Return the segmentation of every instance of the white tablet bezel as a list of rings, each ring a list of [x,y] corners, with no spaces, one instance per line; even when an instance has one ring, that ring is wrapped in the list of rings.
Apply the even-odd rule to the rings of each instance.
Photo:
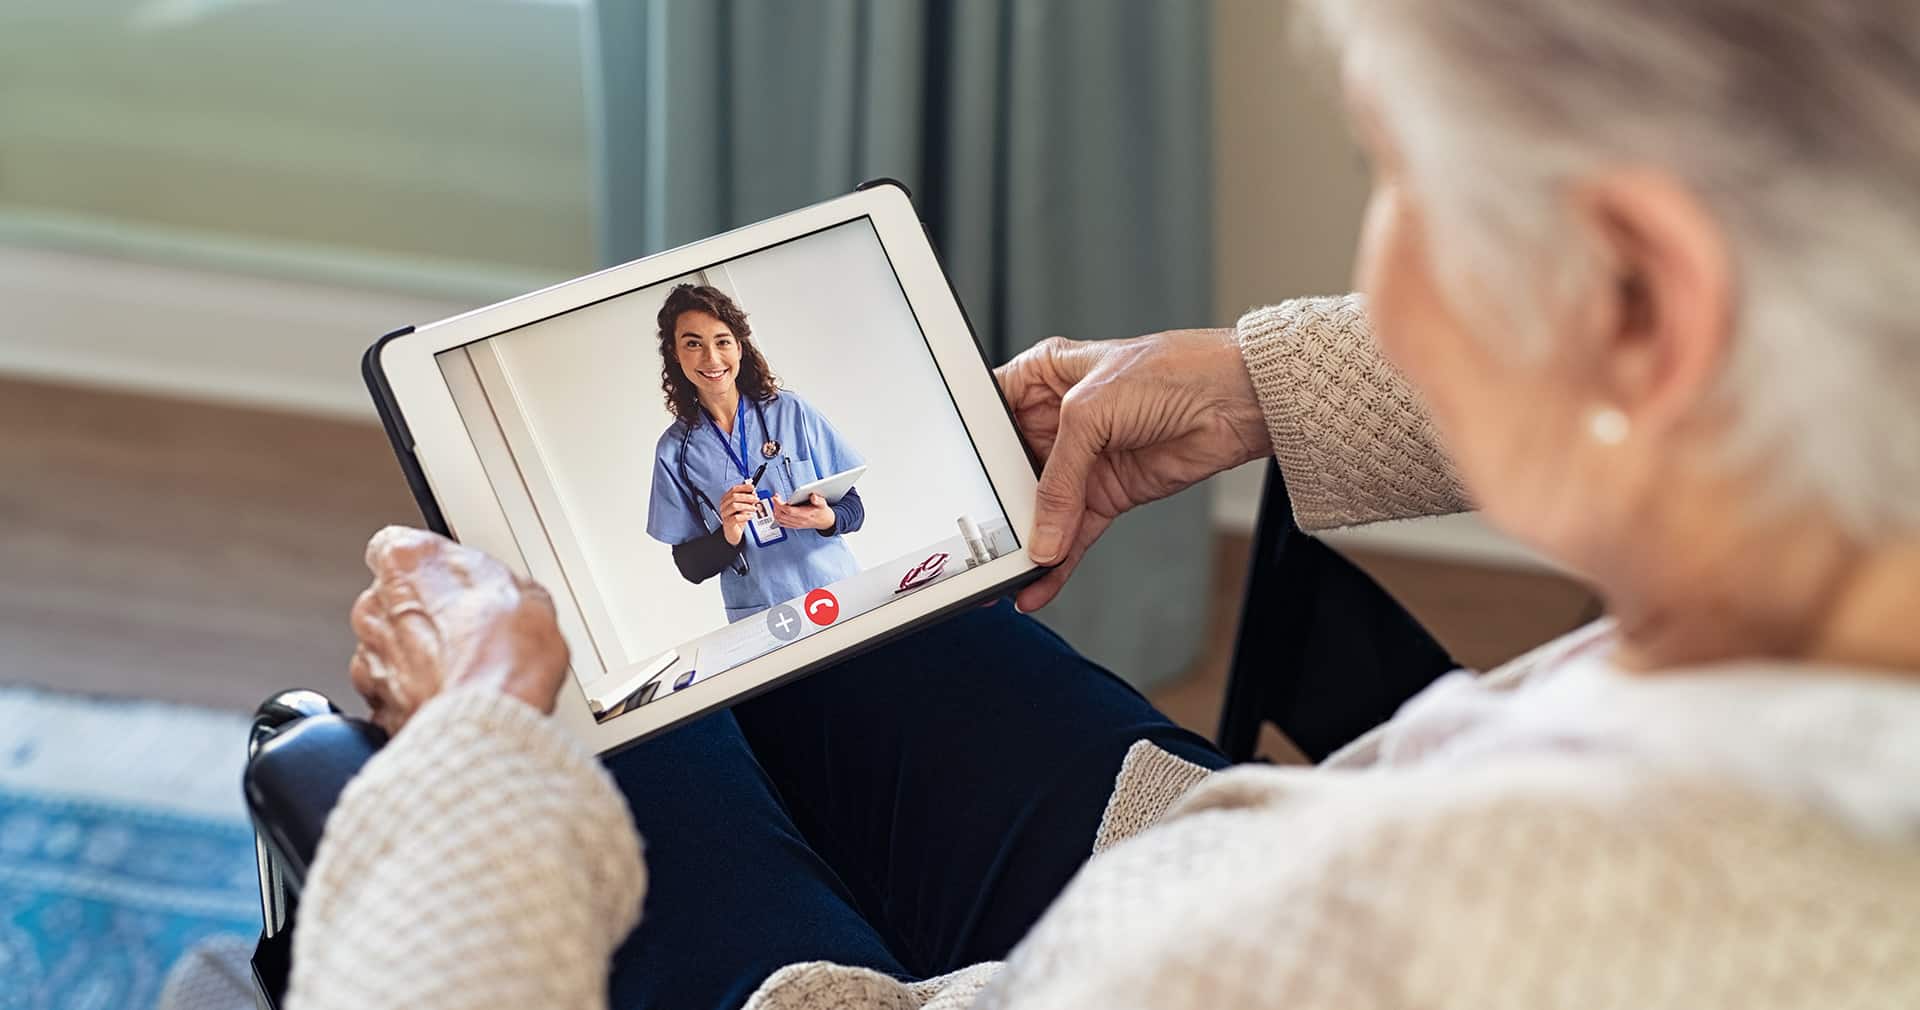
[[[1037,476],[968,322],[903,188],[880,185],[425,326],[389,340],[375,351],[375,361],[412,443],[410,448],[449,527],[460,541],[486,551],[547,586],[555,599],[563,632],[577,654],[588,640],[579,601],[556,566],[530,565],[519,549],[435,355],[860,218],[870,220],[1021,547],[1032,537]],[[1022,548],[880,607],[815,632],[705,683],[710,689],[673,693],[602,723],[595,722],[579,678],[571,675],[556,704],[554,719],[598,753],[609,751],[738,700],[847,651],[1031,576],[1037,568]]]

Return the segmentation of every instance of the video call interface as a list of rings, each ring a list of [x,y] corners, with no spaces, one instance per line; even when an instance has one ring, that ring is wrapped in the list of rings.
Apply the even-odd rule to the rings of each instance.
[[[707,682],[762,656],[1019,549],[1018,543],[872,223],[864,217],[442,353],[436,358],[528,571],[544,581],[560,578],[580,606],[577,622],[565,613],[576,679],[597,719],[604,721]]]

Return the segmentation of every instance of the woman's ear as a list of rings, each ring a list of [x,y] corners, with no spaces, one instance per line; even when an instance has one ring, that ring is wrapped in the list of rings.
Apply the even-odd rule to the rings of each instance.
[[[1603,301],[1597,376],[1604,405],[1625,412],[1636,431],[1664,431],[1688,417],[1708,393],[1729,349],[1736,310],[1735,277],[1723,229],[1697,197],[1673,177],[1644,170],[1612,174],[1583,189],[1581,204],[1589,226],[1599,243],[1603,266],[1612,272],[1613,283],[1597,295]]]

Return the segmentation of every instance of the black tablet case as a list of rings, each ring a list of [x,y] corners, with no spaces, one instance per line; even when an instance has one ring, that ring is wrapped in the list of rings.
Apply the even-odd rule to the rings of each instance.
[[[413,441],[380,366],[379,356],[384,347],[393,340],[412,333],[416,327],[409,325],[383,335],[370,346],[363,355],[361,365],[362,374],[402,471],[428,528],[445,536],[452,535],[413,450]]]

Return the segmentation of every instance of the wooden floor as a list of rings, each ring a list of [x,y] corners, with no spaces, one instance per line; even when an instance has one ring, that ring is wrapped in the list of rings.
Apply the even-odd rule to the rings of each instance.
[[[278,688],[298,685],[348,697],[346,609],[367,578],[359,557],[367,535],[385,523],[419,521],[383,435],[372,425],[0,379],[0,682],[40,684],[70,691],[163,699],[245,710]],[[1562,579],[1531,573],[1383,556],[1358,558],[1466,663],[1489,666],[1592,615],[1591,595]],[[1211,647],[1184,676],[1154,694],[1170,714],[1209,736],[1214,731],[1247,551],[1246,538],[1226,536],[1216,546]]]
[[[365,580],[360,551],[370,532],[386,522],[418,521],[383,434],[375,427],[272,413],[7,381],[0,383],[0,493],[0,680],[37,683],[70,690],[157,698],[247,709],[280,686],[304,685],[345,696],[351,640],[344,615]]]

